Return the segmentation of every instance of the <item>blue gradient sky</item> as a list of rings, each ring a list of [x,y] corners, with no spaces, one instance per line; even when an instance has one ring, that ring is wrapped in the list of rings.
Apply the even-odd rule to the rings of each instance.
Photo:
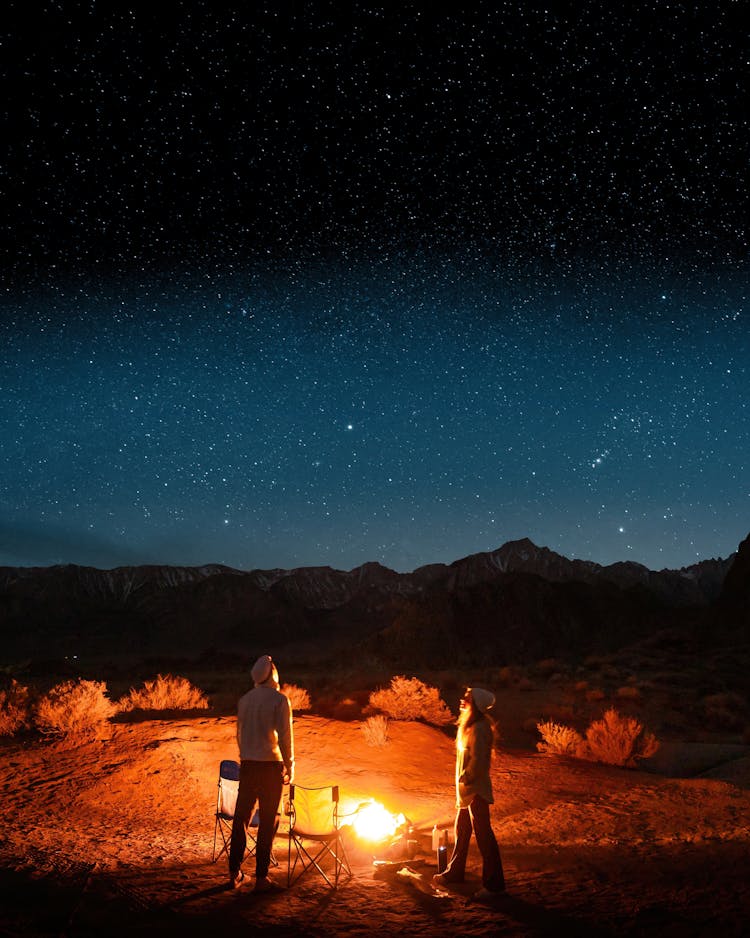
[[[5,110],[12,136],[3,167],[7,203],[0,332],[0,564],[224,563],[241,568],[328,564],[345,569],[373,559],[401,571],[527,538],[569,556],[605,563],[628,559],[661,569],[730,554],[750,529],[750,332],[747,321],[748,144],[744,61],[735,5],[638,4],[626,12],[587,2],[553,13],[538,4],[480,4],[468,14],[428,13],[419,5],[351,4],[347,12],[259,3],[247,11],[182,1],[172,13],[47,4],[35,25],[11,25]]]

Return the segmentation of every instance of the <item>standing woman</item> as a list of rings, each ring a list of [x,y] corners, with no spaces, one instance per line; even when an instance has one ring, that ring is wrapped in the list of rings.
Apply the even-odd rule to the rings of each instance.
[[[461,701],[456,742],[456,776],[457,812],[455,823],[455,846],[446,870],[434,876],[433,881],[439,884],[464,882],[466,864],[472,829],[482,856],[482,888],[473,895],[476,900],[487,900],[505,891],[504,875],[499,849],[490,821],[489,806],[494,801],[490,776],[490,767],[493,739],[493,730],[486,713],[496,702],[492,692],[479,688],[467,688]]]

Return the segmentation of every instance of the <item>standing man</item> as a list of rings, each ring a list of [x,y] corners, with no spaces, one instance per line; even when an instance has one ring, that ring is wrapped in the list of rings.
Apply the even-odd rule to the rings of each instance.
[[[278,672],[270,656],[262,655],[250,671],[255,686],[238,701],[237,737],[240,754],[240,775],[238,795],[233,822],[229,858],[229,873],[231,885],[237,889],[245,879],[241,867],[246,847],[246,830],[257,800],[259,820],[256,855],[256,891],[263,892],[273,888],[268,872],[278,809],[284,784],[292,784],[294,776],[294,753],[291,703],[279,690]]]

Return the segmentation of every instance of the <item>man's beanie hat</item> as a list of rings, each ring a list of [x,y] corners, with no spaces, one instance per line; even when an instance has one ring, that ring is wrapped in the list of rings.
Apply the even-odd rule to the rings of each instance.
[[[255,684],[263,684],[270,676],[273,669],[273,663],[270,655],[263,655],[256,660],[251,670],[251,675]]]

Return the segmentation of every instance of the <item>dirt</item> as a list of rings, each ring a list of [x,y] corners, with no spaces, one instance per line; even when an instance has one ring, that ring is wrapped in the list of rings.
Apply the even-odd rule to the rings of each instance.
[[[451,734],[417,723],[391,723],[389,743],[383,748],[368,747],[359,724],[302,715],[295,719],[298,784],[339,784],[346,809],[372,797],[410,820],[419,847],[409,863],[416,877],[376,876],[372,860],[388,851],[358,842],[350,830],[344,833],[354,876],[334,892],[319,878],[306,877],[286,890],[287,839],[282,826],[274,846],[280,866],[272,871],[279,888],[262,896],[252,893],[253,860],[245,861],[248,886],[229,890],[225,857],[213,864],[214,812],[219,761],[236,757],[233,718],[205,717],[112,724],[103,736],[71,744],[28,740],[3,741],[0,751],[0,935],[182,935],[247,932],[274,935],[603,935],[741,935],[750,914],[750,760],[747,747],[666,747],[649,772],[614,768],[516,749],[502,749],[494,755],[492,817],[505,868],[508,894],[491,907],[471,900],[480,883],[480,858],[472,845],[467,881],[442,898],[417,887],[437,870],[429,839],[433,825],[451,826],[453,815],[453,742]],[[402,859],[400,843],[387,856]]]

